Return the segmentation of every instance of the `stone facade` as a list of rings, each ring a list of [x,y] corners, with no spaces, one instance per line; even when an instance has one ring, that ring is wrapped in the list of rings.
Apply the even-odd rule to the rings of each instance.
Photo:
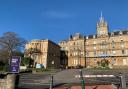
[[[103,60],[107,60],[109,62],[109,66],[128,66],[128,30],[126,29],[122,29],[117,31],[109,32],[108,24],[107,23],[101,15],[99,22],[98,20],[98,22],[96,27],[97,33],[97,34],[85,36],[83,36],[78,33],[77,32],[74,36],[70,36],[70,38],[68,40],[62,41],[58,44],[61,46],[61,50],[68,52],[67,53],[67,59],[68,61],[67,66],[75,66],[79,65],[84,66],[90,66],[94,67],[99,65],[98,63],[102,61]]]
[[[33,59],[34,59],[34,63],[37,64],[42,64],[45,68],[49,68],[53,67],[56,68],[60,66],[60,46],[59,46],[53,42],[49,40],[32,40],[32,41],[27,44],[26,43],[25,49],[26,51],[30,49],[35,49],[38,51],[34,53],[31,55],[32,60]],[[26,56],[30,56],[30,54],[26,54]]]
[[[84,35],[83,37],[80,33],[76,33],[73,37],[72,34],[69,39],[70,40],[64,41],[62,41],[58,44],[61,46],[61,50],[64,52],[65,51],[67,56],[63,56],[62,54],[62,58],[61,61],[65,59],[68,61],[65,61],[65,64],[66,63],[68,67],[81,66],[79,65],[84,66],[85,66],[85,45],[84,47],[85,43]],[[64,62],[62,63],[64,64]]]

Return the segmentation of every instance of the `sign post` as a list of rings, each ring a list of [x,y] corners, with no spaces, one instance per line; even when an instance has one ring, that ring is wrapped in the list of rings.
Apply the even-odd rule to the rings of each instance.
[[[21,57],[19,56],[14,56],[10,59],[10,63],[9,67],[10,65],[9,69],[9,73],[19,73],[20,65]]]

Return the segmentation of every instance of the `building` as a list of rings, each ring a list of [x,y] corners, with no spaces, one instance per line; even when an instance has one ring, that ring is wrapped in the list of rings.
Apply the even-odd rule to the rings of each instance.
[[[63,64],[68,65],[66,66],[70,67],[85,66],[86,61],[85,63],[85,42],[84,35],[83,37],[80,33],[76,33],[76,34],[72,36],[72,34],[68,40],[64,40],[59,43],[59,44],[61,47],[61,51],[63,51],[64,55],[61,56],[61,61],[63,61]]]
[[[68,60],[67,66],[75,66],[79,65],[83,66],[92,67],[99,66],[102,61],[107,61],[111,67],[114,66],[128,66],[128,29],[121,29],[117,31],[109,32],[109,27],[106,21],[105,21],[103,16],[101,14],[101,16],[96,26],[96,29],[97,33],[92,35],[83,36],[78,33],[77,32],[74,36],[70,36],[70,38],[68,40],[62,41],[58,44],[61,46],[61,50],[65,51],[67,52],[67,56]]]
[[[30,56],[33,60],[34,58],[34,64],[42,64],[45,68],[49,68],[53,67],[54,68],[58,68],[60,65],[60,46],[49,40],[32,40],[32,41],[27,43],[25,47],[26,56]]]

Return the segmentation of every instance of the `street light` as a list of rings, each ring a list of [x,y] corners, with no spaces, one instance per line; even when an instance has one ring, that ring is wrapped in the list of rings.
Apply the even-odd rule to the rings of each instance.
[[[53,70],[54,68],[54,61],[52,61],[51,64],[52,64],[51,66],[51,70],[50,83],[50,89],[52,89],[53,85],[53,79],[52,70],[52,66],[53,64]]]
[[[53,70],[54,68],[54,61],[52,61],[51,63],[53,66]]]

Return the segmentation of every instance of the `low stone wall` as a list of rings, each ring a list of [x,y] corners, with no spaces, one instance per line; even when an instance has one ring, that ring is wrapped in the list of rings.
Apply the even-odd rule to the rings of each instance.
[[[6,79],[0,79],[0,89],[6,89]]]
[[[6,76],[2,78],[1,76],[0,83],[0,89],[15,89],[16,84],[15,86],[16,78],[16,74],[6,74],[8,75],[4,75]]]

